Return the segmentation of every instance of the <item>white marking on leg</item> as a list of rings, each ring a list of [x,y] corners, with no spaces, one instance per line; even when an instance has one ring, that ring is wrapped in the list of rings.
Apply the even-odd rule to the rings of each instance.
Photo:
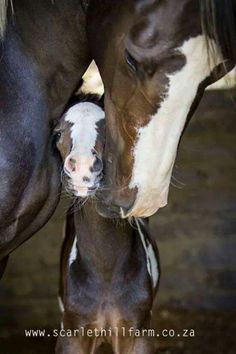
[[[159,271],[157,259],[152,245],[151,242],[148,246],[147,250],[148,256],[150,262],[152,277],[154,286],[155,288],[158,282],[159,276]]]
[[[154,249],[152,245],[149,241],[145,236],[142,231],[139,223],[141,223],[141,221],[144,226],[143,221],[135,218],[135,220],[138,230],[139,235],[143,245],[147,260],[147,266],[148,272],[152,280],[153,286],[154,289],[157,285],[159,277],[159,272],[158,263]]]
[[[64,305],[61,297],[59,295],[58,298],[58,302],[61,313],[64,313],[65,309],[64,310]]]
[[[77,236],[75,236],[71,250],[69,258],[69,265],[70,267],[72,263],[76,260],[77,256]]]
[[[168,194],[172,171],[176,156],[179,140],[185,124],[191,106],[196,96],[200,84],[210,75],[216,64],[210,61],[207,50],[205,36],[199,35],[184,42],[182,47],[176,49],[186,57],[186,63],[183,68],[179,71],[167,76],[169,80],[169,87],[168,92],[157,112],[150,118],[150,122],[144,127],[140,128],[138,132],[138,139],[133,151],[134,159],[134,164],[132,176],[129,187],[138,189],[137,196],[134,206],[127,216],[138,216],[147,217],[155,213],[159,208],[164,207],[167,203]],[[218,64],[223,60],[219,60]]]

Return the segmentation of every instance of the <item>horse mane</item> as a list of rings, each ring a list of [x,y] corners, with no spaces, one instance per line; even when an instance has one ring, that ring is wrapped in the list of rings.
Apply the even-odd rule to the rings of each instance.
[[[12,13],[14,12],[13,7],[13,0],[0,0],[0,38],[3,38],[5,31],[7,20],[7,14],[9,3],[11,8]]]
[[[218,48],[222,54],[225,59],[231,60],[236,64],[236,0],[200,0],[201,10],[201,17],[203,30],[205,34],[208,38],[214,39],[216,43]]]

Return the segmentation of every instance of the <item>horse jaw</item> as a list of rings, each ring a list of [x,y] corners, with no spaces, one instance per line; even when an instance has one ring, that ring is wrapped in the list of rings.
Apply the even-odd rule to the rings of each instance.
[[[138,132],[138,138],[133,150],[134,164],[131,180],[129,186],[130,189],[136,188],[138,190],[136,200],[132,208],[125,217],[135,216],[136,217],[148,217],[167,204],[168,194],[171,177],[180,138],[185,125],[188,114],[198,92],[199,86],[205,79],[209,77],[213,70],[220,62],[211,61],[208,54],[207,48],[206,39],[203,35],[199,35],[184,42],[182,46],[176,49],[186,57],[186,64],[178,71],[168,76],[169,81],[167,89],[167,93],[158,111],[150,118],[150,122],[144,127],[140,128]]]

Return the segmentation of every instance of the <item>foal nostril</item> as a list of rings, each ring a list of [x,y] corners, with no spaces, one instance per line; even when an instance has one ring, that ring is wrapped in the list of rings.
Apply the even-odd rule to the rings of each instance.
[[[90,182],[90,178],[89,178],[86,176],[83,177],[83,182],[88,183]]]
[[[73,172],[75,172],[76,168],[76,160],[74,158],[70,158],[69,160],[70,170]]]
[[[96,156],[92,167],[90,169],[91,172],[101,172],[103,168],[103,164],[102,160],[98,157]]]
[[[76,168],[76,163],[75,159],[69,157],[69,158],[66,159],[64,166],[65,171],[69,172],[67,173],[75,172]]]

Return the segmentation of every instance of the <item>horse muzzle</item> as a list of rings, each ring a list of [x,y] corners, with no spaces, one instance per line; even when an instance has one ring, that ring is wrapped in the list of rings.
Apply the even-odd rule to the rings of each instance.
[[[128,213],[132,208],[135,201],[135,190],[129,191],[132,192],[126,195],[120,193],[116,193],[112,188],[106,189],[108,190],[103,189],[102,185],[101,188],[97,191],[96,195],[99,199],[99,203],[97,207],[97,210],[100,215],[104,217],[113,218],[113,217],[118,218],[126,218]],[[122,192],[126,192],[125,190]]]

